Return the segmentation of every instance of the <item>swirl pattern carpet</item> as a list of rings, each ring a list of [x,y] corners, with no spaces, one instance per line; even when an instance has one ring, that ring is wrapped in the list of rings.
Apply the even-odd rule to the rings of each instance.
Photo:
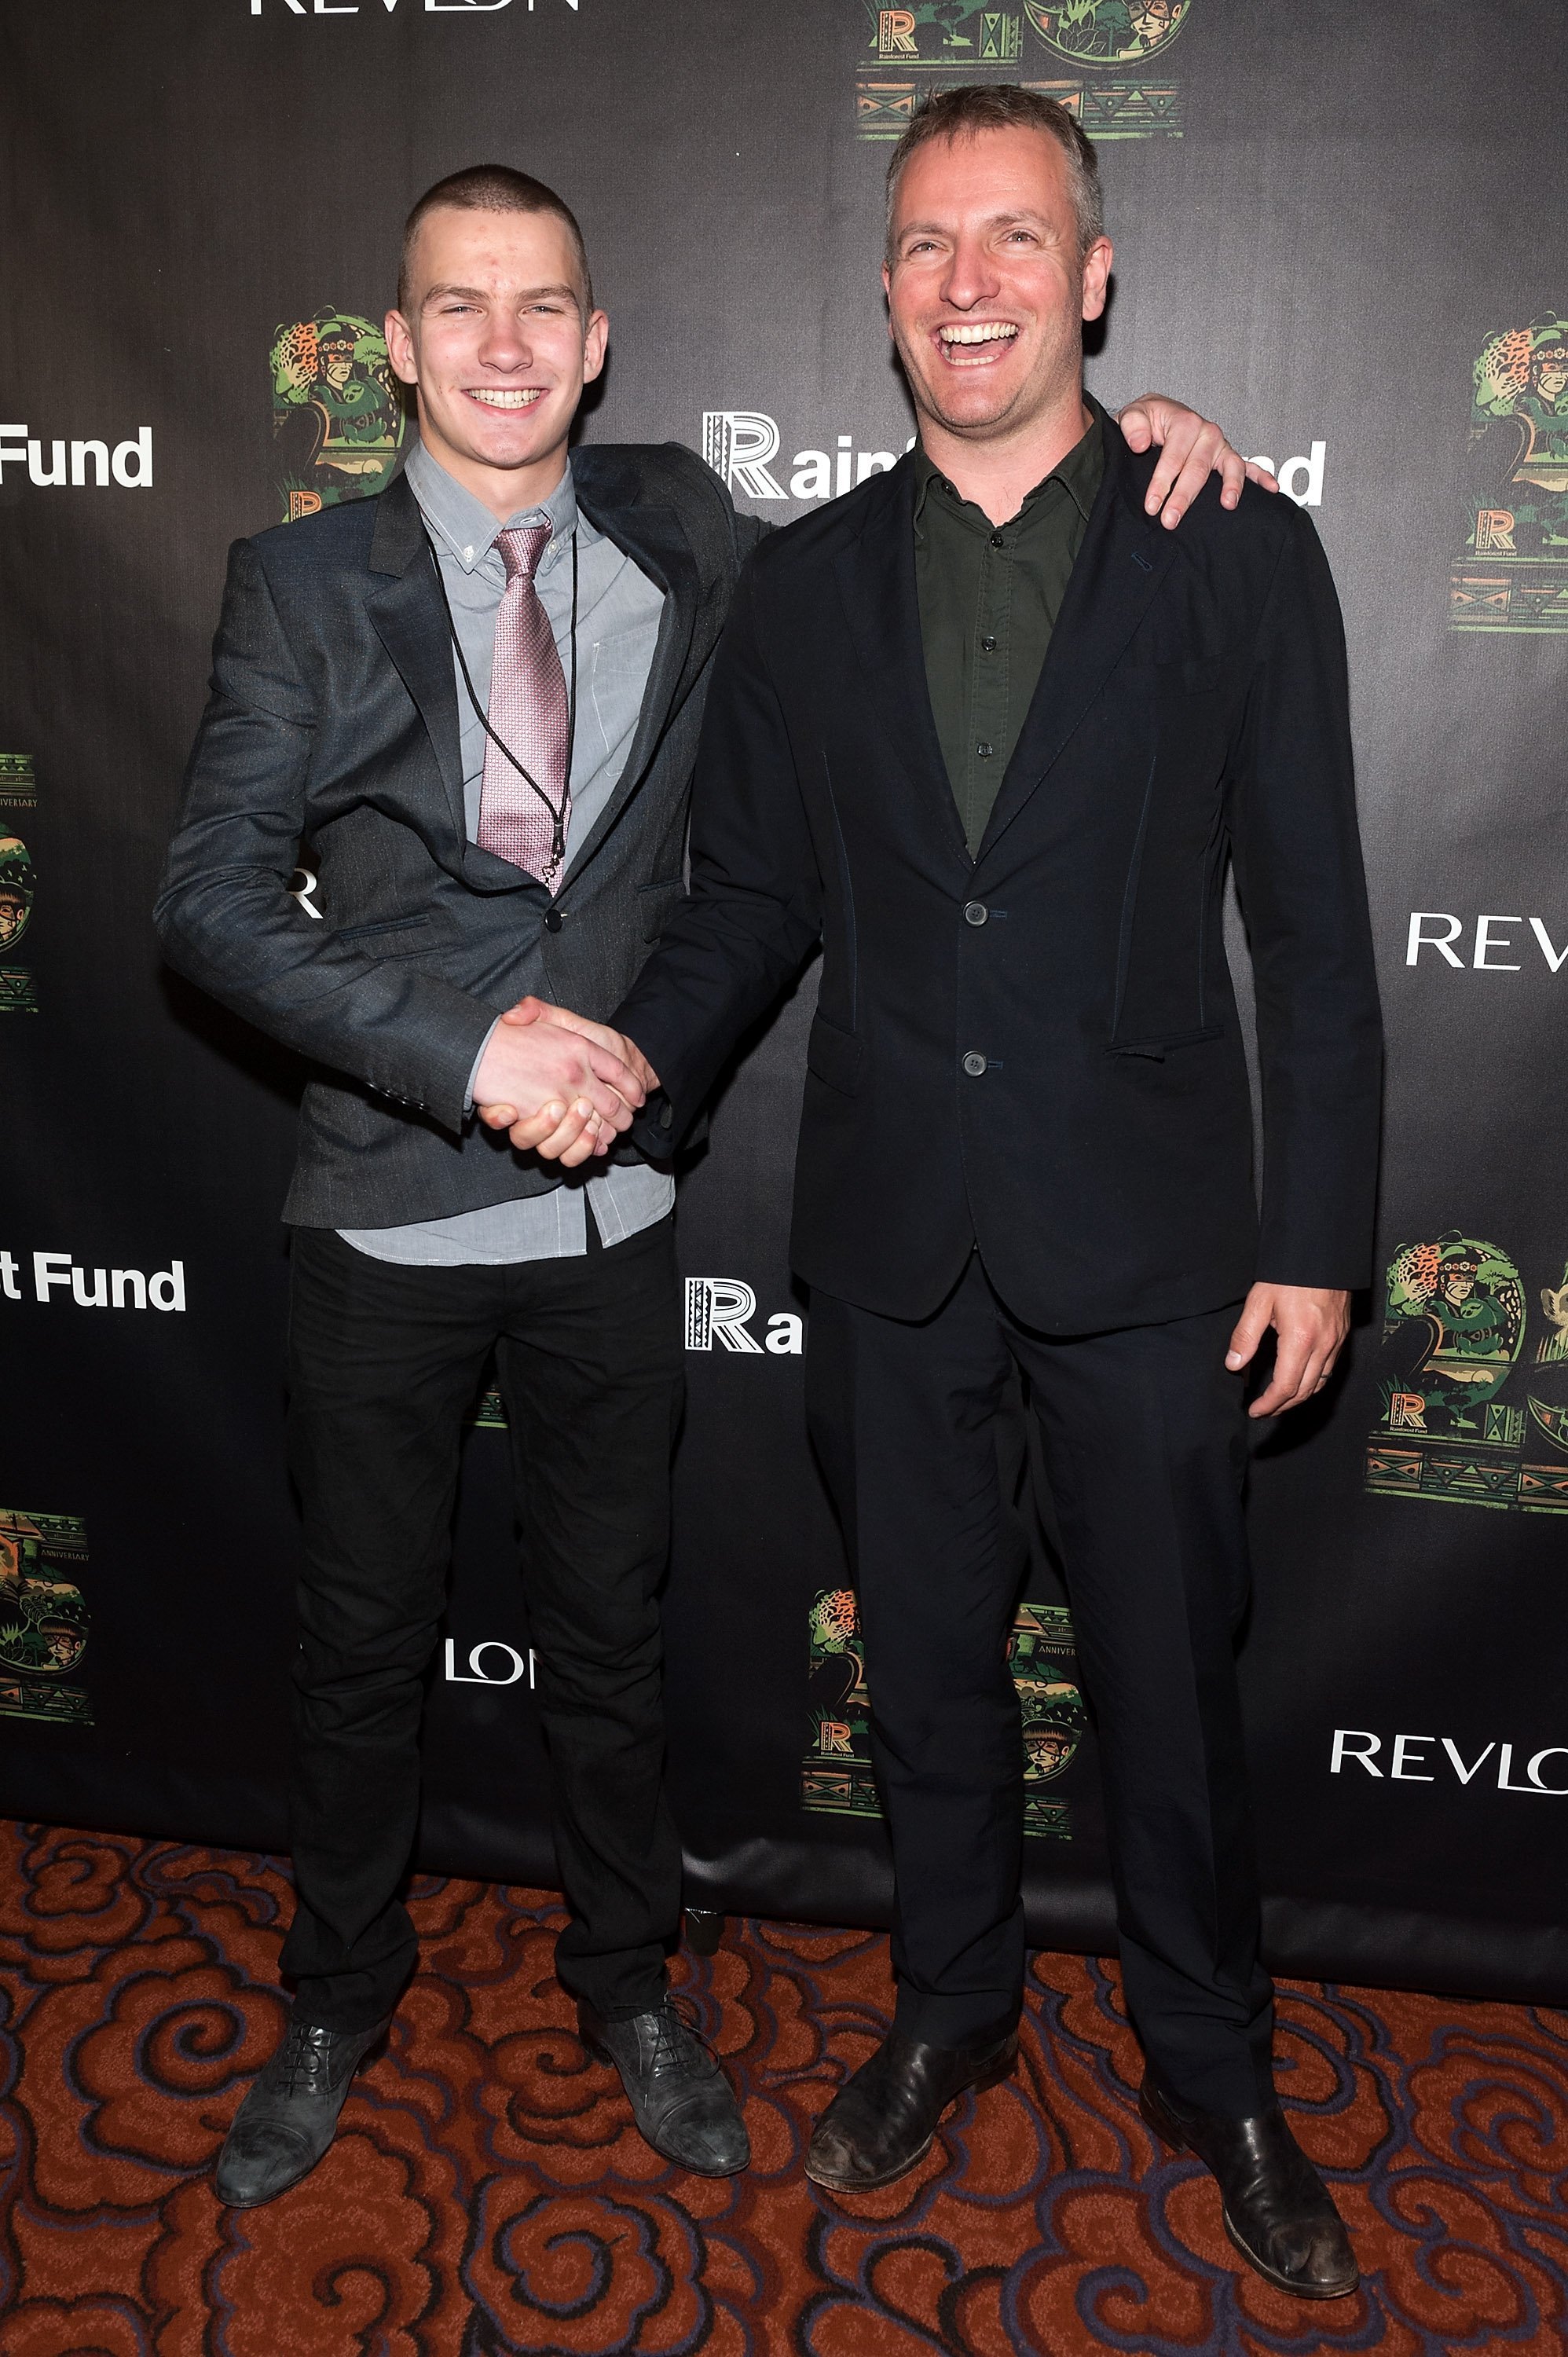
[[[283,2012],[273,1973],[290,1893],[272,1858],[11,1824],[0,1827],[0,1984],[5,1997],[0,2136],[0,2352],[5,2357],[1009,2357],[1094,2351],[1254,2357],[1376,2350],[1385,2357],[1562,2357],[1568,2309],[1568,2018],[1541,2010],[1297,1984],[1282,1989],[1279,2066],[1295,2129],[1334,2188],[1362,2259],[1364,2290],[1330,2307],[1304,2307],[1239,2270],[1204,2172],[1152,2147],[1133,2105],[1140,2068],[1112,1964],[1055,1954],[1035,1960],[1017,2077],[960,2107],[917,2172],[878,2195],[839,2205],[807,2184],[800,2165],[813,2117],[889,2018],[887,1943],[877,1935],[733,1921],[714,1959],[679,1958],[675,1976],[742,2090],[757,2157],[747,2176],[709,2183],[664,2165],[639,2141],[614,2075],[585,2056],[551,1965],[559,1908],[542,1894],[431,1878],[415,1894],[425,1959],[383,2053],[355,2084],[337,2144],[314,2176],[270,2208],[239,2215],[218,2208],[207,2172],[246,2083],[276,2039]]]

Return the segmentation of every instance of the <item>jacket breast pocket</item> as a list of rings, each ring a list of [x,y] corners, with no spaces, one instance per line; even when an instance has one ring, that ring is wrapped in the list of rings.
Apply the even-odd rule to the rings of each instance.
[[[340,943],[377,959],[411,955],[434,946],[437,931],[427,915],[418,914],[369,925],[340,928],[334,938]]]
[[[858,1092],[864,1059],[864,1045],[860,1039],[817,1015],[808,1038],[807,1070],[828,1086],[851,1097]]]
[[[677,877],[653,882],[639,888],[637,898],[642,940],[654,944],[660,939],[663,929],[673,910],[686,896],[683,877]]]
[[[612,744],[635,722],[640,699],[656,651],[660,620],[657,618],[596,643],[592,655],[591,691],[596,716],[606,739]]]
[[[1222,1039],[1225,1035],[1223,1024],[1212,1023],[1158,1037],[1137,1039],[1117,1039],[1104,1051],[1110,1055],[1163,1062],[1169,1053]]]

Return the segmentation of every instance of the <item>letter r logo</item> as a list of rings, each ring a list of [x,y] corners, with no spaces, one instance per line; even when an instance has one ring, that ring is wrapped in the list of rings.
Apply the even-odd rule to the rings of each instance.
[[[762,413],[709,412],[703,414],[703,455],[705,462],[718,474],[731,490],[754,499],[782,500],[788,496],[769,470],[767,462],[777,456],[779,446],[779,427],[773,419]]]
[[[715,1340],[728,1351],[761,1355],[763,1346],[747,1329],[746,1321],[755,1315],[757,1304],[754,1290],[740,1280],[698,1277],[685,1280],[685,1341],[687,1350],[710,1351]]]

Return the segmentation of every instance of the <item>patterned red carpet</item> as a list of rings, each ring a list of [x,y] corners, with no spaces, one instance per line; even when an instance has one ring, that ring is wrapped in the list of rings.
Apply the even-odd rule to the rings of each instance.
[[[557,1909],[537,1894],[431,1880],[417,1896],[427,1967],[403,2002],[389,2051],[357,2084],[336,2147],[312,2179],[271,2208],[240,2216],[218,2209],[206,2173],[245,2083],[274,2041],[282,2009],[271,1978],[288,1889],[274,1861],[161,1843],[0,1825],[0,1975],[7,2000],[0,2176],[3,2357],[588,2357],[634,2351],[654,2357],[1000,2357],[1097,2350],[1281,2357],[1374,2349],[1389,2357],[1562,2357],[1568,2305],[1568,2020],[1555,2013],[1298,1985],[1283,1993],[1280,2062],[1296,2130],[1336,2189],[1363,2261],[1365,2291],[1328,2308],[1303,2308],[1240,2272],[1222,2233],[1215,2190],[1195,2165],[1154,2152],[1132,2102],[1139,2067],[1112,1967],[1065,1956],[1036,1961],[1017,2080],[962,2106],[913,2179],[842,2209],[809,2187],[800,2167],[812,2117],[886,2023],[890,1989],[882,1938],[746,1921],[711,1962],[682,1958],[679,1978],[743,2089],[757,2160],[746,2178],[714,2185],[665,2167],[639,2142],[613,2074],[585,2058],[551,1967]]]

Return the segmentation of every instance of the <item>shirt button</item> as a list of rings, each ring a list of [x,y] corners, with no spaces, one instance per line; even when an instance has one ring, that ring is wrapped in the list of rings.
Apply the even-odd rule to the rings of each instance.
[[[996,638],[993,635],[983,635],[980,640],[981,651],[988,654],[995,651],[997,643]]]
[[[971,901],[964,906],[963,914],[966,920],[972,926],[982,926],[986,923],[989,912],[985,905],[975,901]]]
[[[994,748],[991,743],[986,741],[977,742],[976,750],[978,757],[983,759],[988,759],[993,756]]]
[[[553,934],[561,931],[564,922],[564,917],[559,909],[552,908],[544,914],[543,922],[545,929]]]
[[[1002,549],[1004,545],[1004,534],[999,532],[993,532],[990,540],[990,544],[993,548]]]
[[[970,1051],[962,1058],[962,1068],[967,1076],[975,1077],[983,1075],[987,1068],[987,1059],[984,1054],[977,1051]]]

